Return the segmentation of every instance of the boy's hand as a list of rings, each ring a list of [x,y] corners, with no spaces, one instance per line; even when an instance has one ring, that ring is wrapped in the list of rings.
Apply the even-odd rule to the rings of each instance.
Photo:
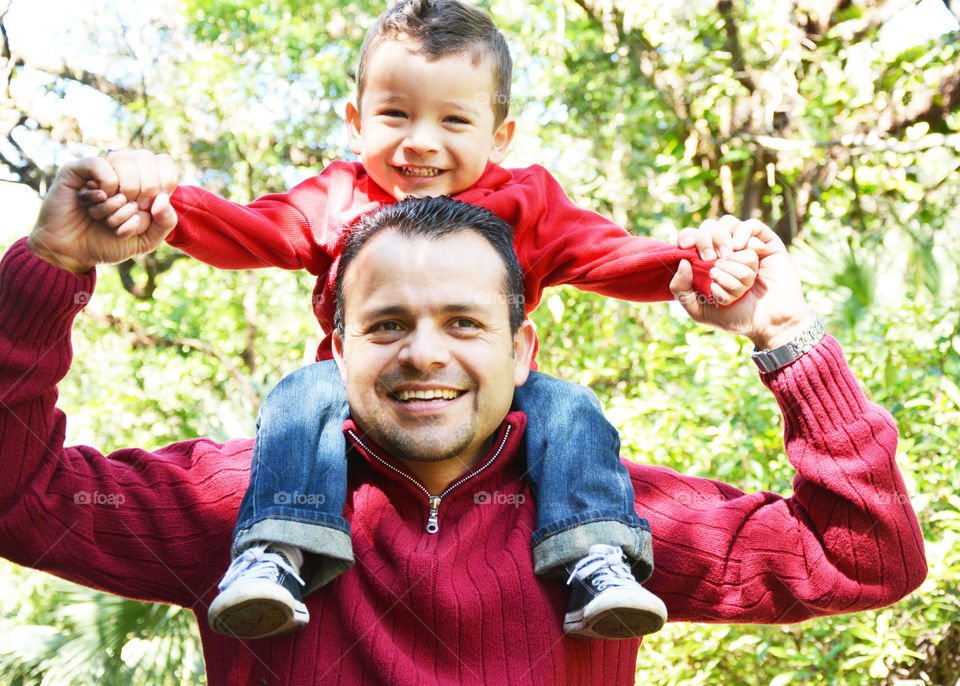
[[[67,163],[59,170],[43,200],[37,222],[27,241],[28,248],[38,256],[56,266],[79,274],[87,272],[97,264],[118,262],[154,250],[177,224],[177,217],[166,194],[161,193],[151,205],[151,216],[146,230],[133,237],[119,237],[114,230],[91,218],[87,208],[80,200],[81,194],[94,186],[98,188],[115,189],[117,184],[115,171],[104,158],[92,157]]]
[[[97,180],[90,180],[77,192],[80,203],[88,207],[89,216],[106,227],[115,231],[118,238],[129,238],[149,231],[152,222],[151,209],[155,199],[162,194],[169,196],[177,187],[179,174],[171,157],[167,155],[156,155],[147,151],[120,151],[108,153],[105,158],[113,169],[116,178],[107,183]]]
[[[712,281],[711,294],[718,305],[728,305],[742,298],[753,286],[759,267],[759,255],[747,245],[751,237],[763,224],[756,220],[743,221],[726,214],[718,220],[705,220],[698,229],[687,228],[681,231],[678,238],[678,246],[682,248],[696,247],[701,259],[707,262],[717,260],[709,273]]]
[[[725,217],[715,222],[705,222],[700,230],[684,230],[678,242],[681,247],[698,247],[702,259],[712,258],[728,249],[745,246],[757,253],[760,261],[755,285],[738,301],[727,307],[718,307],[704,303],[693,288],[693,272],[690,263],[682,260],[671,285],[671,291],[695,321],[747,336],[758,349],[774,348],[792,339],[808,326],[812,317],[804,298],[799,277],[782,241],[768,226],[754,219],[742,222],[732,217]]]

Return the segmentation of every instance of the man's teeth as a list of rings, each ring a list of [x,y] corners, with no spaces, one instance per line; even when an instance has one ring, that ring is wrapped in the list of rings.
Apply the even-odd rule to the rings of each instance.
[[[458,397],[459,391],[443,389],[435,389],[431,390],[417,390],[401,391],[395,394],[400,401],[407,401],[415,399],[421,400],[452,399]]]
[[[401,172],[406,176],[425,177],[431,177],[439,175],[443,170],[436,168],[429,168],[421,167],[417,168],[413,167],[400,167]]]

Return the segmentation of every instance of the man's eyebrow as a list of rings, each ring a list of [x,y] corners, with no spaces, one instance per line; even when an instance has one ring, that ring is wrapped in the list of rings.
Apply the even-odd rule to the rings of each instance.
[[[407,308],[397,305],[389,305],[368,310],[363,310],[359,313],[361,318],[367,320],[394,317],[405,315],[408,311]]]
[[[361,311],[360,316],[363,319],[368,320],[384,318],[405,316],[409,314],[409,309],[400,305],[387,305],[375,308],[368,310]],[[452,314],[470,312],[474,312],[484,309],[482,304],[476,302],[470,303],[463,302],[459,303],[449,303],[445,304],[438,309],[441,314]]]
[[[481,304],[475,302],[473,303],[449,303],[440,308],[440,312],[444,314],[448,314],[468,312],[474,312],[484,308]]]

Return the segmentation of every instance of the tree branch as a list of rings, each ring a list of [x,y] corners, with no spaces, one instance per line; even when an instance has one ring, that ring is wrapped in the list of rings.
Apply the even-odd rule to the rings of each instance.
[[[257,330],[257,277],[254,271],[250,270],[247,274],[247,285],[242,303],[243,307],[244,319],[246,326],[246,344],[241,355],[250,373],[254,373],[256,369],[255,342]]]
[[[748,71],[740,38],[738,25],[733,16],[733,0],[720,0],[717,5],[718,10],[723,18],[725,37],[725,50],[731,54],[734,78],[751,94],[756,90],[756,84]]]
[[[188,338],[169,338],[148,333],[137,322],[124,319],[88,308],[85,312],[98,324],[128,335],[132,346],[137,347],[154,346],[164,348],[183,348],[196,351],[215,358],[226,370],[239,387],[250,408],[254,409],[260,405],[260,398],[256,390],[246,376],[241,373],[228,357],[206,342],[198,339]]]
[[[137,299],[148,300],[152,298],[157,285],[157,277],[171,268],[175,261],[187,257],[183,253],[170,251],[161,255],[155,252],[135,258],[129,259],[117,265],[118,271],[123,288]],[[133,268],[138,265],[142,267],[147,276],[142,285],[135,282],[132,272]]]

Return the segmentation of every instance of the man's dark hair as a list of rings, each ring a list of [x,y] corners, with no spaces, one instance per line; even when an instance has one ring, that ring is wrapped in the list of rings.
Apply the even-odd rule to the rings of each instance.
[[[432,239],[436,240],[461,231],[472,231],[483,237],[500,256],[504,265],[504,293],[508,308],[511,334],[516,334],[524,318],[523,274],[512,244],[513,232],[510,225],[486,209],[444,196],[443,197],[407,198],[394,204],[384,206],[361,219],[357,226],[345,234],[335,280],[335,292],[336,300],[334,320],[335,330],[342,339],[344,332],[344,296],[343,287],[345,276],[351,263],[370,240],[382,231],[394,231],[404,237]]]
[[[401,0],[379,15],[368,31],[360,51],[357,73],[357,105],[359,109],[365,84],[368,62],[375,48],[384,40],[408,39],[420,45],[420,53],[434,59],[453,54],[471,56],[474,65],[489,57],[493,65],[495,88],[492,105],[495,116],[494,130],[506,119],[509,109],[512,75],[512,62],[506,40],[485,12],[456,0]]]

